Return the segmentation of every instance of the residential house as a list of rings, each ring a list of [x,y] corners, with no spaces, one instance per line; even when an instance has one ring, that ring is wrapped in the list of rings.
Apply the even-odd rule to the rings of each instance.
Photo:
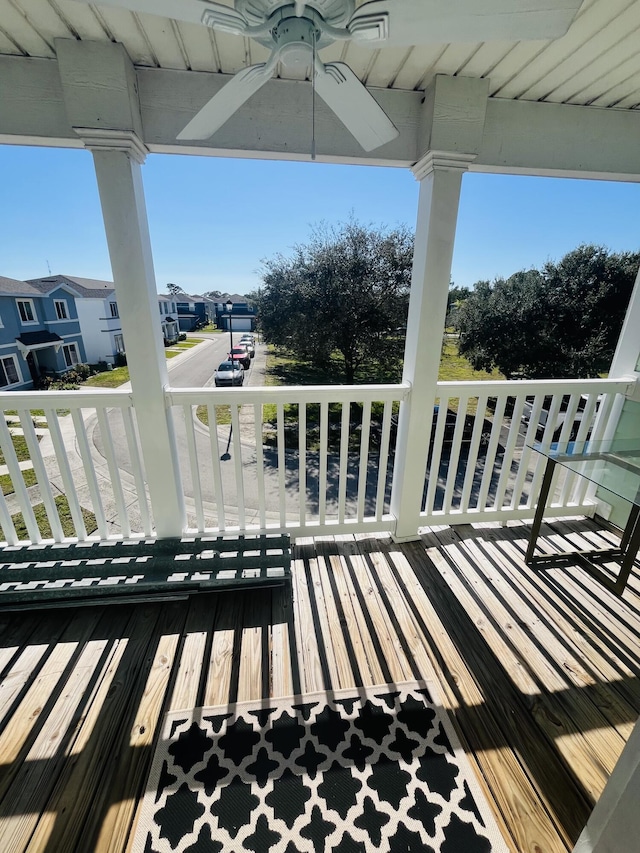
[[[180,330],[178,319],[177,305],[175,297],[170,295],[157,295],[163,340],[165,345],[169,345],[178,341]]]
[[[215,311],[216,302],[209,297],[198,295],[191,295],[179,293],[176,294],[178,318],[181,331],[192,331],[215,321],[216,312]]]
[[[131,375],[131,390],[30,396],[22,403],[24,415],[45,403],[73,410],[74,435],[57,456],[78,539],[87,545],[81,503],[90,492],[101,546],[116,536],[171,539],[287,532],[304,539],[296,544],[292,592],[250,591],[142,607],[38,612],[3,616],[9,701],[1,737],[6,772],[0,792],[0,848],[121,851],[144,846],[133,841],[155,743],[162,742],[166,710],[241,703],[250,699],[326,693],[418,678],[428,680],[448,713],[511,851],[614,853],[637,851],[640,834],[640,704],[640,573],[636,564],[625,594],[616,595],[585,571],[574,550],[621,542],[601,517],[611,511],[579,474],[559,481],[542,539],[549,557],[566,555],[563,564],[532,569],[523,558],[544,475],[544,458],[512,428],[533,396],[532,427],[546,397],[575,408],[587,394],[582,425],[595,437],[640,436],[640,279],[607,378],[550,382],[437,382],[461,190],[468,172],[640,183],[640,64],[638,50],[640,0],[494,3],[296,3],[297,22],[285,46],[299,59],[326,13],[330,19],[318,47],[317,79],[335,108],[312,96],[307,64],[279,67],[278,79],[244,73],[250,51],[267,54],[252,38],[263,7],[278,15],[277,3],[194,4],[164,4],[153,16],[127,0],[91,4],[23,0],[5,5],[0,40],[0,139],[3,143],[86,148],[93,158]],[[383,386],[192,388],[171,388],[157,328],[158,308],[142,174],[149,154],[307,160],[368,168],[372,192],[384,187],[379,166],[410,170],[419,183],[412,283],[402,383]],[[250,97],[206,139],[178,138],[196,113],[227,86]],[[104,455],[68,470],[67,456],[88,446],[84,414],[89,408]],[[194,430],[197,407],[208,406],[212,425],[218,404],[231,403],[232,430]],[[75,553],[58,522],[48,478],[40,476],[57,550]],[[267,406],[276,412],[277,454],[263,451],[261,413]],[[493,425],[462,446],[466,412],[480,410]],[[32,519],[28,494],[15,493],[32,541],[41,548],[44,536]],[[188,787],[171,812],[207,812]],[[295,455],[285,444],[285,413],[301,426]],[[9,546],[17,546],[17,533],[0,499],[1,525]],[[180,848],[212,847],[204,824],[201,836],[175,839]],[[447,408],[459,413],[451,442],[444,448]],[[303,439],[317,410],[321,421],[311,451]],[[116,458],[110,437],[116,414],[124,424]],[[207,185],[217,215],[224,216],[225,196]],[[97,473],[109,469],[107,501],[96,489]],[[300,188],[300,213],[307,218],[315,200]],[[260,29],[265,41],[286,34],[276,26]],[[398,845],[426,848],[411,831]],[[441,402],[434,436],[430,432],[435,401]],[[371,443],[374,410],[384,414]],[[327,423],[331,410],[341,409],[341,424]],[[397,439],[390,443],[391,421],[398,413]],[[15,408],[15,395],[5,394],[3,408]],[[349,419],[353,410],[363,413],[355,430]],[[495,252],[500,253],[505,236],[495,232]],[[370,136],[371,118],[385,138]],[[0,435],[8,462],[12,443]],[[244,400],[242,434],[236,409]],[[269,198],[256,199],[269,216]]]
[[[118,353],[125,353],[125,347],[116,294],[113,282],[65,275],[55,275],[29,281],[36,288],[47,288],[54,284],[65,284],[74,289],[78,296],[76,307],[86,354],[86,361],[91,364],[102,362],[113,364]]]
[[[227,296],[224,300],[219,299],[216,304],[216,323],[219,328],[229,329],[231,324],[232,331],[253,331],[255,328],[255,310],[252,304],[248,302],[245,296],[237,294]],[[232,310],[230,316],[227,308],[227,303],[232,302]]]
[[[186,332],[196,330],[198,327],[206,324],[206,317],[205,304],[201,297],[180,293],[176,295],[176,304],[180,331]]]
[[[33,387],[41,377],[61,375],[87,359],[80,328],[76,304],[78,292],[65,282],[51,281],[41,287],[25,282],[0,276],[0,388],[7,390],[23,390]]]

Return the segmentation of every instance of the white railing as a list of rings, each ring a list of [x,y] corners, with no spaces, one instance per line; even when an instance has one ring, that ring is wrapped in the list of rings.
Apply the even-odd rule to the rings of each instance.
[[[295,535],[395,530],[396,519],[389,513],[398,411],[411,392],[408,385],[351,386],[167,389],[165,401],[173,419],[181,482],[174,483],[186,507],[185,535],[282,530]],[[19,392],[0,394],[0,448],[6,468],[0,503],[0,522],[6,543],[126,538],[153,535],[153,522],[131,393],[123,391]],[[397,463],[427,468],[420,522],[425,525],[532,517],[542,476],[544,459],[529,446],[535,442],[603,437],[617,420],[627,386],[626,381],[579,380],[464,383],[438,383],[437,408],[424,413],[424,457]],[[595,504],[584,479],[559,470],[551,502],[555,514],[592,513]]]
[[[547,380],[543,381],[460,382],[438,383],[438,408],[434,421],[428,458],[426,483],[421,519],[424,524],[449,524],[532,517],[545,465],[545,458],[530,447],[537,441],[549,445],[554,441],[581,440],[603,438],[607,425],[616,419],[629,384],[625,381],[601,380]],[[574,513],[593,514],[594,504],[587,494],[588,482],[559,467],[550,505],[558,516]]]
[[[68,392],[48,391],[44,392],[14,392],[0,395],[0,448],[6,469],[4,494],[0,494],[0,522],[6,543],[12,546],[25,539],[37,544],[46,541],[62,542],[66,541],[152,535],[153,527],[146,490],[144,469],[138,441],[135,414],[130,393],[122,391],[74,391]],[[19,456],[25,459],[21,467]]]
[[[172,389],[166,394],[174,412],[176,435],[184,435],[184,449],[188,463],[182,475],[189,512],[189,532],[280,530],[296,534],[393,529],[393,520],[387,511],[391,478],[394,424],[400,402],[408,397],[409,386],[369,386],[272,387],[239,389]],[[204,427],[198,416],[204,412],[208,427]]]

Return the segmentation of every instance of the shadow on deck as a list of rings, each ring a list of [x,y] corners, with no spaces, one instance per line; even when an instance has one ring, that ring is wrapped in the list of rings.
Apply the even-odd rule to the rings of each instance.
[[[637,568],[621,600],[601,588],[578,567],[531,569],[523,563],[529,527],[516,525],[433,529],[415,543],[395,546],[388,538],[365,536],[299,540],[293,552],[293,599],[284,588],[203,594],[186,601],[0,614],[0,848],[4,851],[127,851],[162,717],[167,711],[258,698],[424,678],[435,682],[504,834],[514,851],[570,851],[620,754],[640,710],[640,579]],[[591,521],[562,522],[544,525],[540,544],[552,552],[615,541],[615,536]]]

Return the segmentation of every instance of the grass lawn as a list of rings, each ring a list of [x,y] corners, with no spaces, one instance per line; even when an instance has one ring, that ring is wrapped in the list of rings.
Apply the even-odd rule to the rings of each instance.
[[[101,387],[114,388],[130,380],[128,367],[125,366],[106,371],[95,375],[86,380],[81,387]]]
[[[55,498],[56,509],[61,522],[64,535],[70,537],[76,535],[67,499],[62,495]],[[43,538],[52,538],[52,532],[43,503],[32,506],[36,518],[37,524]],[[17,535],[20,540],[27,540],[29,537],[22,514],[12,516]],[[89,535],[97,529],[96,519],[93,513],[83,508],[82,512],[87,532]]]
[[[340,370],[339,358],[329,366],[329,373],[311,363],[299,360],[287,352],[270,346],[268,351],[265,385],[285,385],[334,384]],[[504,380],[504,376],[496,370],[490,373],[485,371],[475,371],[464,357],[458,354],[456,339],[445,338],[439,371],[439,381],[471,381]],[[283,409],[287,446],[297,447],[298,440],[296,426],[298,419],[298,405],[285,403]],[[307,422],[308,450],[315,450],[319,444],[319,403],[306,406]],[[361,407],[352,403],[350,417],[350,427],[355,444],[360,439],[355,429],[361,421]],[[329,405],[328,415],[330,436],[332,424],[336,429],[341,419],[341,404],[335,403]],[[276,424],[277,408],[275,404],[263,405],[263,422]],[[382,404],[373,404],[372,409],[372,422],[382,421],[383,409]],[[274,432],[266,432],[265,443],[276,443]],[[390,376],[367,381],[395,382]],[[455,411],[456,406],[454,401],[449,407]],[[468,412],[473,413],[474,409],[472,403]],[[360,381],[367,382],[366,378],[358,377]],[[393,409],[397,413],[397,403]]]
[[[27,443],[23,435],[12,435],[12,441],[18,461],[23,461],[31,459]],[[4,455],[0,449],[0,465],[7,464]],[[37,440],[41,440],[39,436]]]
[[[126,383],[130,380],[129,369],[125,366],[94,375],[82,383],[81,387],[98,387],[115,388],[122,384]],[[179,349],[165,350],[166,359],[170,359],[180,354],[182,350],[188,349],[202,342],[205,339],[197,338],[193,338],[186,341],[179,341],[174,347],[179,347]]]
[[[0,485],[3,495],[8,495],[15,492],[15,488],[12,480],[10,474],[0,475]],[[27,469],[22,472],[22,475],[27,488],[36,484],[37,481],[34,469]]]
[[[231,424],[231,411],[229,405],[218,405],[215,407],[216,419],[218,426]],[[208,407],[205,405],[201,405],[197,407],[196,416],[205,426],[209,426]]]
[[[472,381],[505,380],[505,377],[497,369],[490,372],[474,370],[466,358],[458,354],[457,344],[456,340],[446,338],[443,348],[438,377],[439,381]]]

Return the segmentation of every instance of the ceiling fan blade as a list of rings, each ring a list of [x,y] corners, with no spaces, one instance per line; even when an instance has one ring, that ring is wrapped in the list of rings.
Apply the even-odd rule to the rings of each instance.
[[[98,5],[106,5],[124,9],[134,12],[140,12],[156,15],[190,23],[204,24],[229,32],[240,34],[244,33],[247,28],[247,22],[244,17],[232,8],[219,3],[206,0],[97,0]],[[78,2],[91,3],[95,0],[79,0]],[[204,19],[205,13],[209,19]]]
[[[210,137],[255,93],[271,79],[275,63],[273,56],[268,62],[247,67],[236,74],[220,90],[193,118],[177,137],[178,140],[204,140]]]
[[[401,3],[395,3],[390,0],[373,0],[360,6],[349,20],[348,28],[356,42],[376,48],[382,46],[407,46],[431,43],[474,42],[498,40],[514,41],[558,38],[566,33],[583,0],[469,0],[405,0]]]
[[[337,116],[366,151],[372,150],[390,141],[398,136],[398,131],[383,110],[350,68],[345,64],[340,62],[324,64],[317,59],[316,65],[315,88],[317,93]]]

